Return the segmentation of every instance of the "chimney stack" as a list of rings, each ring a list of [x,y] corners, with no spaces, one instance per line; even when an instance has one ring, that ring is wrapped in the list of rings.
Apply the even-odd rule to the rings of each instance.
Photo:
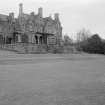
[[[59,13],[55,13],[54,16],[55,20],[57,20],[58,22],[59,18]]]
[[[22,16],[23,14],[23,4],[21,2],[19,5],[19,16]]]
[[[40,7],[38,10],[38,15],[41,17],[43,17],[43,9]]]
[[[9,15],[13,20],[14,18],[14,13],[12,12],[13,13],[9,13]]]

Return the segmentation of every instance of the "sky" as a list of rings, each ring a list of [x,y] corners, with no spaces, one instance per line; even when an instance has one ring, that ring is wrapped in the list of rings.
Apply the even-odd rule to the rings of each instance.
[[[15,16],[17,16],[19,12],[19,6],[18,8],[19,3],[23,3],[24,13],[28,13],[35,12],[36,15],[38,11],[39,6],[43,8],[43,16],[45,17],[51,15],[53,19],[54,13],[59,13],[60,17],[60,19],[63,29],[63,35],[66,34],[67,34],[72,38],[76,38],[76,33],[80,30],[84,28],[87,30],[91,30],[89,31],[93,34],[97,33],[98,34],[103,38],[105,39],[105,0],[0,0],[0,14],[4,14],[8,15],[10,12],[14,12],[15,14]]]

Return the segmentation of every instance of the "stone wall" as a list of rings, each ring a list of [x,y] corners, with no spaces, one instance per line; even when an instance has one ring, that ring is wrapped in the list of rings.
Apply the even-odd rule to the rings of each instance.
[[[44,46],[40,45],[42,46],[38,45],[32,44],[18,43],[15,43],[17,44],[6,44],[0,45],[0,49],[7,50],[14,51],[18,53],[47,53],[47,51],[46,46],[42,45]]]

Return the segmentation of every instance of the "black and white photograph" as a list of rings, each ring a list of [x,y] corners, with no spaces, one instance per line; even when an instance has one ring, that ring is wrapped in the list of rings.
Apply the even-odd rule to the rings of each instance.
[[[105,105],[105,0],[0,0],[0,105]]]

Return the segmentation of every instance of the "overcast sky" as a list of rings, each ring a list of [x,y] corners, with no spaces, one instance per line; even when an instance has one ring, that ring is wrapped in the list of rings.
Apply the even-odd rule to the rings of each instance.
[[[24,11],[25,13],[29,13],[33,11],[37,14],[37,11],[39,7],[43,7],[43,13],[44,17],[47,16],[52,15],[53,18],[54,13],[58,12],[60,14],[60,18],[63,28],[63,34],[67,34],[66,33],[72,37],[75,37],[76,32],[83,28],[89,29],[92,33],[97,33],[104,38],[105,38],[105,0],[0,0],[0,14],[9,14],[9,12],[14,12],[15,14],[15,16],[17,16],[19,11],[18,6],[19,3],[23,3],[24,5]]]

